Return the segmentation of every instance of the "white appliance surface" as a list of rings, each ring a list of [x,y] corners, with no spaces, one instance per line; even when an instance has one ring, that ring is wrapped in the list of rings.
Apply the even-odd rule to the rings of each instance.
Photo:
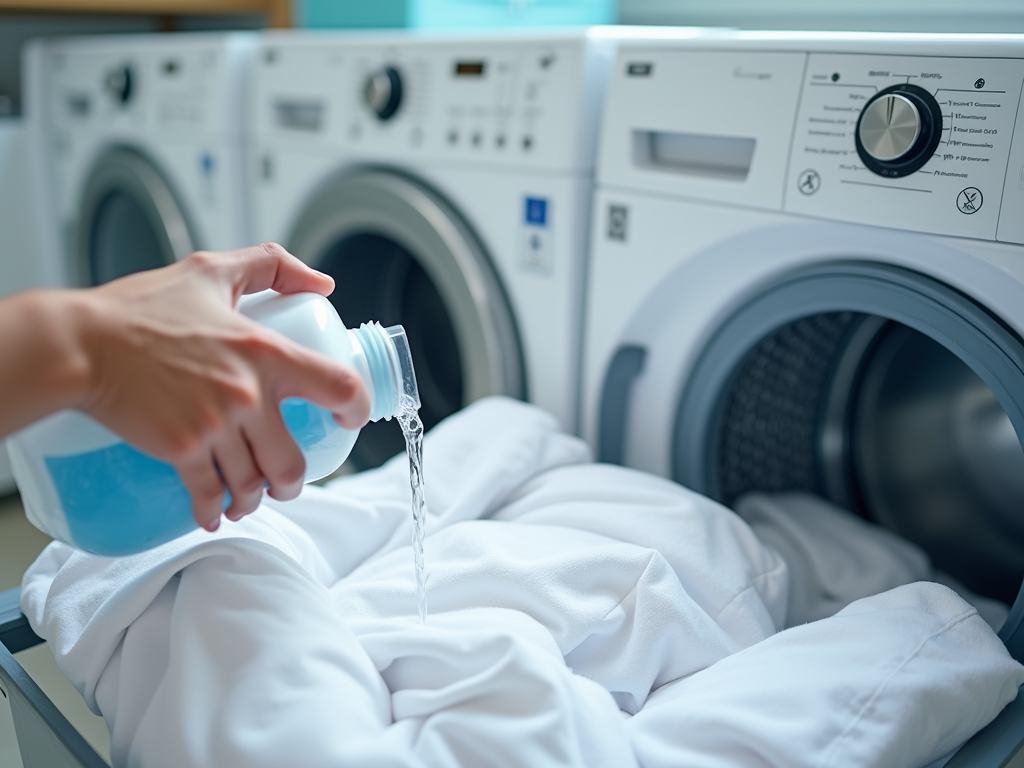
[[[582,31],[459,36],[282,34],[265,36],[257,60],[253,104],[254,240],[277,240],[287,245],[304,210],[315,203],[324,185],[348,171],[372,167],[409,178],[443,198],[480,242],[508,301],[521,346],[528,398],[554,412],[568,429],[577,430],[580,324],[598,116],[616,37],[612,29]],[[381,119],[367,104],[367,83],[389,69],[401,74],[402,103],[397,112]]]
[[[78,275],[74,241],[84,188],[106,153],[119,146],[135,151],[152,166],[175,195],[194,231],[192,247],[219,250],[245,246],[248,235],[246,185],[243,178],[245,86],[254,37],[245,33],[103,36],[47,40],[28,46],[26,57],[28,109],[38,116],[41,126],[34,151],[36,161],[48,184],[44,198],[60,233],[49,249],[50,270],[55,282],[73,285]]]
[[[704,38],[623,42],[610,78],[598,156],[586,301],[581,430],[599,458],[660,474],[733,506],[752,493],[808,493],[874,521],[921,547],[938,569],[1013,607],[998,635],[1016,658],[1024,657],[1024,601],[1018,595],[1024,558],[1024,450],[1024,69],[1024,36],[761,32],[739,32]],[[974,764],[968,756],[1006,759],[1021,717],[1008,710],[955,764]]]
[[[908,267],[962,290],[1024,335],[1024,212],[1024,123],[1019,118],[1024,67],[1024,39],[1011,36],[975,36],[766,33],[737,33],[730,39],[623,43],[610,81],[600,150],[592,235],[583,397],[585,434],[595,443],[601,387],[612,354],[623,341],[643,341],[651,353],[632,393],[625,453],[629,464],[669,475],[674,420],[665,411],[685,386],[689,366],[718,324],[760,288],[791,269],[821,261],[862,258]],[[903,178],[884,178],[869,171],[858,156],[853,137],[859,114],[868,98],[884,88],[909,81],[933,93],[943,113],[943,135],[934,155],[920,170]],[[707,136],[726,140],[706,166],[688,162],[688,141],[699,149]],[[980,192],[978,209],[962,212],[957,203],[965,189]],[[666,146],[661,162],[651,159],[650,137]],[[663,288],[669,277],[681,294]],[[813,192],[800,189],[810,174]]]

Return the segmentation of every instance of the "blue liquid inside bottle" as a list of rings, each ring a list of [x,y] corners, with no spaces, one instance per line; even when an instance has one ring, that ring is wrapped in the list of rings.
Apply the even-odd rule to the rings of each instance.
[[[137,553],[174,539],[198,527],[192,514],[190,495],[174,467],[150,456],[125,443],[119,443],[105,448],[69,456],[47,456],[44,460],[62,504],[71,537],[80,549],[109,556],[119,556]],[[282,402],[281,411],[287,427],[303,452],[307,454],[342,430],[328,411],[303,399],[291,398]],[[230,494],[225,494],[224,507],[230,505]]]

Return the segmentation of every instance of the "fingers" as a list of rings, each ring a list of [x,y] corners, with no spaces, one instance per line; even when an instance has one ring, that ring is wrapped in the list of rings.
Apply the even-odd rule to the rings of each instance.
[[[284,501],[298,497],[305,477],[305,459],[286,426],[277,405],[274,401],[246,426],[245,435],[256,465],[266,479],[268,494],[274,499]]]
[[[224,513],[229,520],[236,521],[255,510],[261,501],[264,487],[264,477],[256,465],[251,448],[241,431],[236,431],[225,437],[216,447],[213,453],[216,464],[231,496],[231,503]]]
[[[223,506],[224,494],[224,484],[216,469],[212,453],[205,452],[177,465],[178,472],[191,497],[193,516],[200,526],[211,532],[218,529]]]
[[[288,357],[287,363],[274,367],[278,378],[273,388],[276,401],[289,397],[304,398],[334,413],[340,426],[350,429],[359,429],[368,422],[371,410],[371,400],[370,395],[362,379],[354,369],[340,364],[321,354],[296,345],[291,345],[287,351]]]
[[[331,277],[311,268],[276,243],[265,243],[260,245],[216,255],[219,262],[234,290],[236,296],[272,289],[280,293],[314,292],[326,296],[334,290],[334,281]]]

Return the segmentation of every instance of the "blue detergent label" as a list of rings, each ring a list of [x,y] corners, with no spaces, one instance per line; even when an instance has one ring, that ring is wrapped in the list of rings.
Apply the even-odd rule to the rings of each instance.
[[[77,547],[96,554],[119,556],[140,552],[174,539],[198,527],[191,513],[191,498],[175,469],[170,465],[145,454],[124,442],[103,449],[67,456],[45,457],[45,462],[63,506],[72,540]],[[308,401],[292,398],[282,402],[281,409],[286,425],[304,453],[338,429],[330,413]],[[230,504],[230,496],[226,494],[224,506]]]

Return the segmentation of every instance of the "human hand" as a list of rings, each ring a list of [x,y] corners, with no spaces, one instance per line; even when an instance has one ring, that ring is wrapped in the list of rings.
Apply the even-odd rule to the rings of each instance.
[[[76,407],[101,422],[140,449],[175,466],[190,493],[197,522],[209,531],[218,528],[226,488],[232,495],[226,516],[234,521],[257,508],[265,488],[274,499],[287,500],[299,495],[305,471],[305,461],[282,419],[278,404],[287,397],[303,397],[333,412],[340,426],[353,429],[364,426],[370,414],[370,398],[356,371],[300,346],[237,312],[239,296],[270,288],[281,293],[314,292],[327,296],[334,288],[333,279],[312,269],[274,243],[227,253],[200,252],[166,268],[135,274],[82,293],[81,338],[89,362],[86,388]]]

